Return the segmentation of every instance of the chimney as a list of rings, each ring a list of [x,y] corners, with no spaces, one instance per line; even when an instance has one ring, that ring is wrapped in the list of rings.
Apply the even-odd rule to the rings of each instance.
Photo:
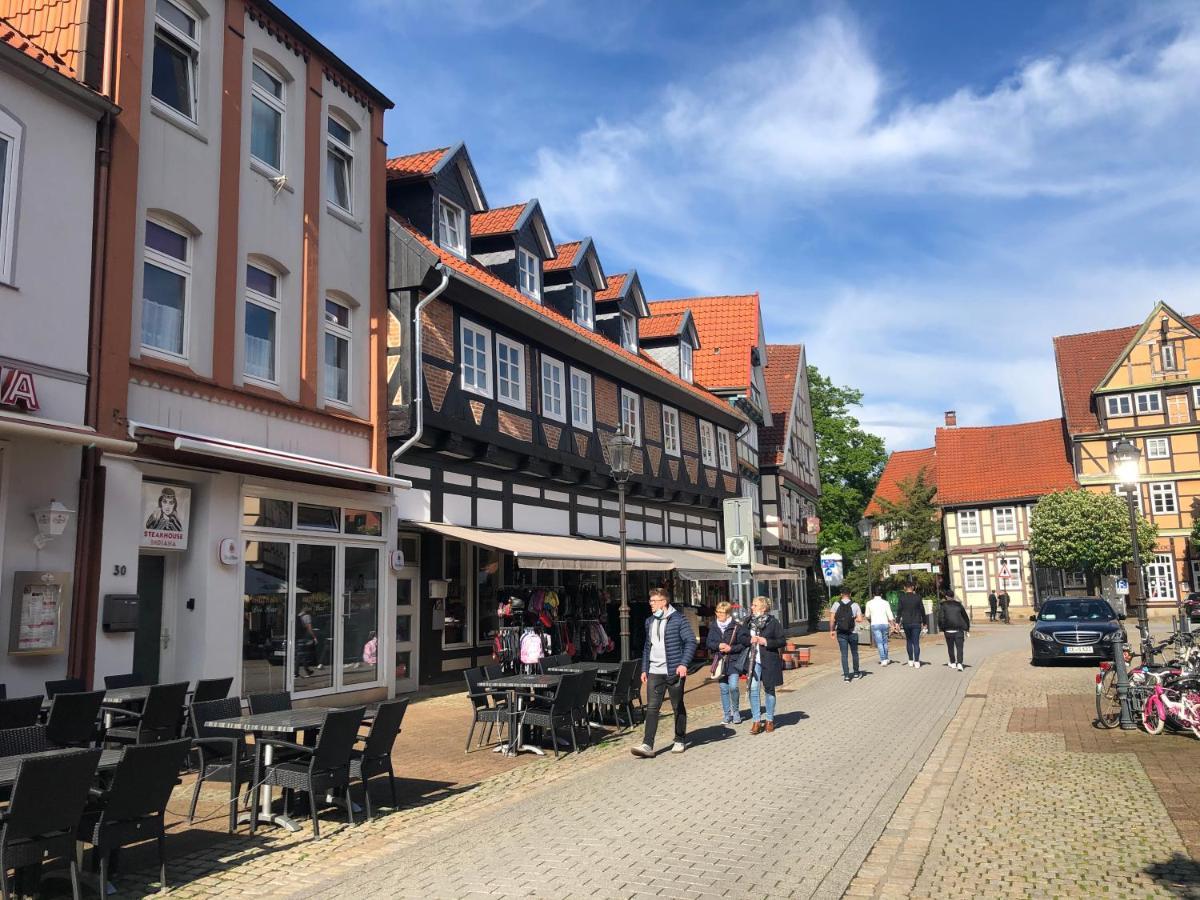
[[[956,414],[956,410],[948,410],[944,415],[945,427],[950,428],[956,427],[957,423]]]

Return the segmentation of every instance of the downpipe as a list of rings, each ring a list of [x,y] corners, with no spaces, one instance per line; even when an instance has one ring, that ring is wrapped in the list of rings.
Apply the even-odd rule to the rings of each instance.
[[[395,476],[395,468],[401,456],[419,441],[423,434],[423,408],[422,321],[422,313],[431,302],[439,297],[449,284],[450,274],[440,261],[434,268],[442,273],[441,283],[417,304],[413,314],[414,328],[414,387],[413,396],[415,403],[415,428],[411,436],[391,454],[389,464],[389,474]]]

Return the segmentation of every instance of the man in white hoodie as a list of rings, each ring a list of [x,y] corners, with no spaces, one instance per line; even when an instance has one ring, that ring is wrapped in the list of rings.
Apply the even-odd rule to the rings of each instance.
[[[894,619],[891,607],[888,601],[876,593],[866,605],[866,614],[869,620],[873,639],[878,651],[881,666],[886,666],[890,664],[888,648],[889,632],[893,623]]]

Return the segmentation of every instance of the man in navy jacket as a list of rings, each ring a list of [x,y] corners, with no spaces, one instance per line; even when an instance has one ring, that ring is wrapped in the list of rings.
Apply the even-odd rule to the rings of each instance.
[[[654,755],[653,748],[661,706],[665,695],[669,695],[674,715],[674,743],[671,752],[682,753],[686,748],[686,711],[684,703],[684,687],[688,669],[697,649],[697,640],[684,616],[673,609],[664,590],[656,587],[650,594],[651,615],[646,622],[646,638],[643,651],[641,680],[647,690],[644,742],[630,751],[637,757],[648,758]]]

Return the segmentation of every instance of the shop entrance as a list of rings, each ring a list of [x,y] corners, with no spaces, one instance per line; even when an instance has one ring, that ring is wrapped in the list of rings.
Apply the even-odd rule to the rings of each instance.
[[[420,540],[418,536],[401,534],[397,543],[406,564],[399,570],[396,579],[396,603],[394,664],[395,693],[399,694],[415,691],[418,685],[418,651],[419,625],[418,604],[420,577]]]
[[[132,671],[138,675],[148,684],[158,683],[160,672],[160,658],[162,646],[162,620],[165,571],[165,558],[161,556],[139,554],[137,583],[138,605],[138,617],[134,640]]]

